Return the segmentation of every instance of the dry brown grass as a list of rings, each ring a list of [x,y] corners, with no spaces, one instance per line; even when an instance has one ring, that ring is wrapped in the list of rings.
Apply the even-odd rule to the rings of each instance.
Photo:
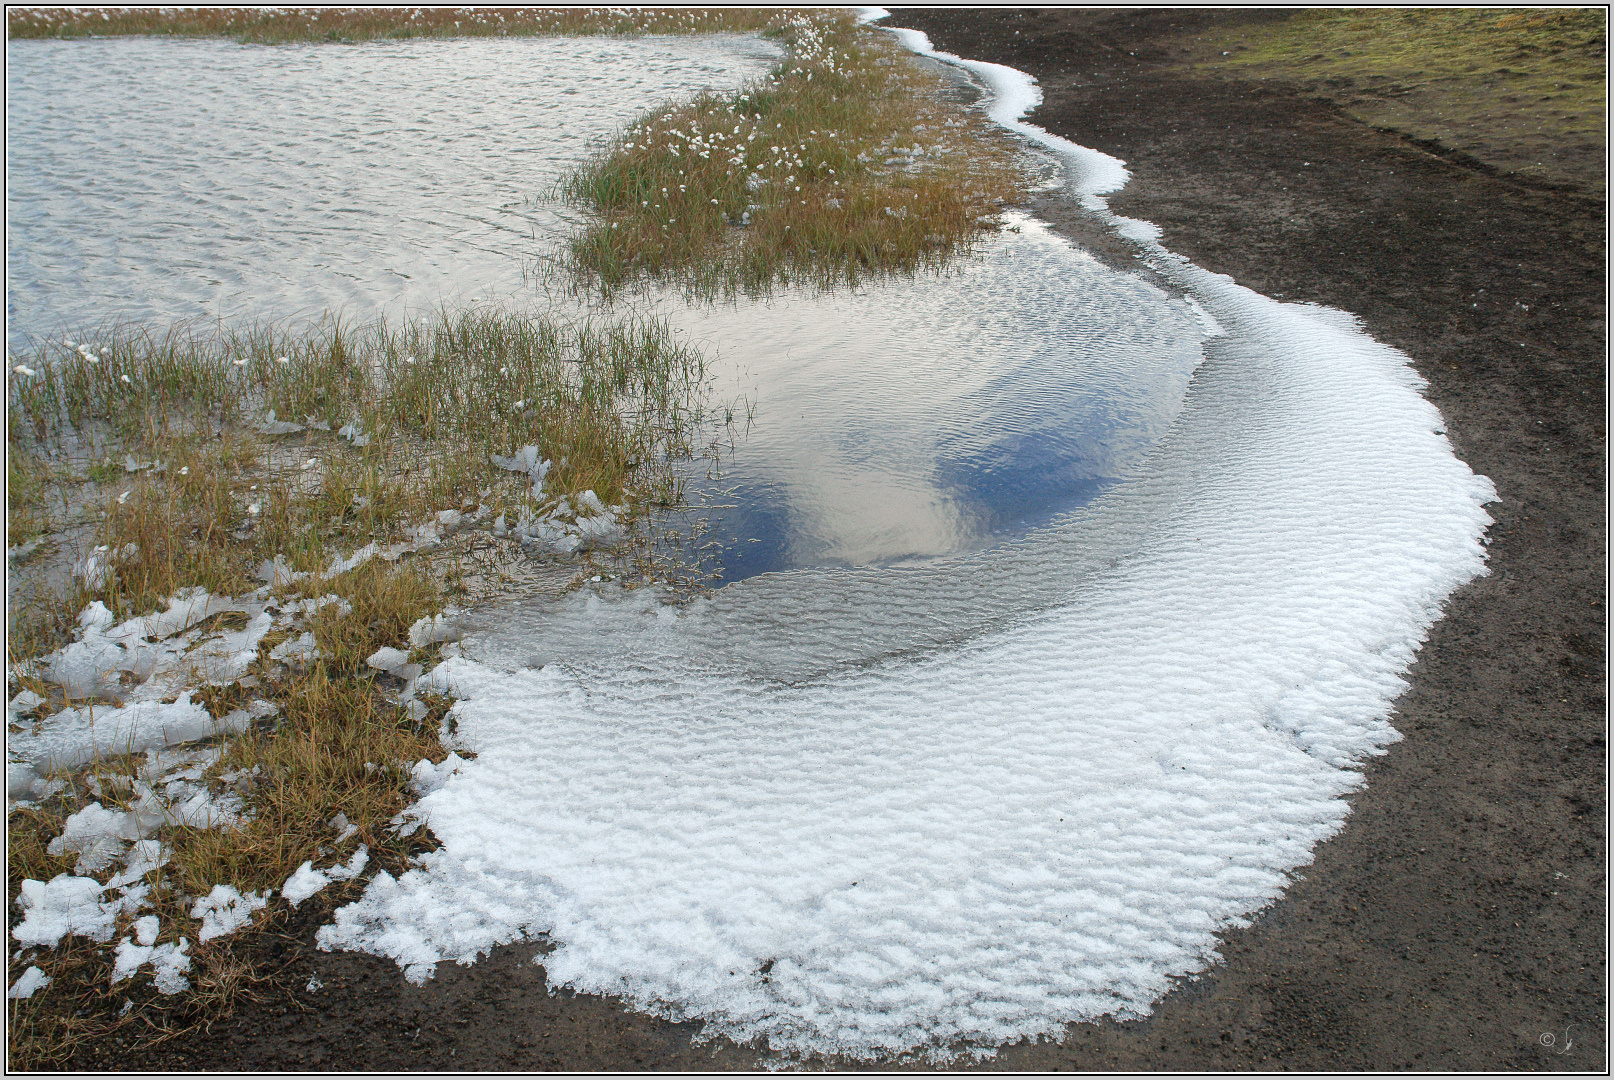
[[[148,876],[147,909],[161,918],[160,942],[186,938],[192,945],[191,991],[172,997],[156,994],[143,975],[113,985],[108,947],[71,936],[56,950],[30,950],[24,961],[42,966],[54,982],[29,1000],[11,1002],[10,1061],[13,1068],[49,1067],[85,1050],[87,1040],[119,1038],[144,1045],[163,1040],[227,1008],[238,994],[271,975],[255,968],[253,934],[235,934],[202,944],[191,908],[195,898],[226,882],[243,892],[277,888],[307,859],[325,865],[346,859],[363,843],[373,864],[401,874],[424,838],[401,836],[387,824],[413,800],[409,765],[423,758],[439,762],[446,754],[437,738],[445,701],[419,722],[412,719],[362,659],[381,646],[409,648],[408,629],[415,619],[441,609],[441,594],[431,574],[373,562],[323,585],[351,599],[351,611],[328,605],[311,623],[323,656],[304,667],[271,664],[266,656],[276,639],[266,638],[251,674],[257,687],[212,687],[200,696],[216,718],[258,695],[280,706],[278,720],[231,739],[206,775],[215,792],[227,790],[222,775],[251,772],[250,783],[235,785],[249,818],[238,828],[163,827],[157,836],[172,848],[171,862]],[[35,809],[18,809],[9,814],[8,925],[15,926],[22,879],[46,880],[74,870],[77,855],[52,856],[46,849],[68,816],[94,800],[109,808],[127,809],[133,794],[125,778],[136,775],[144,759],[111,757],[62,778],[68,786]],[[254,924],[263,930],[288,915],[284,903],[257,913]],[[359,828],[339,844],[332,821],[341,814]],[[127,935],[135,914],[120,917],[113,941]],[[113,1007],[126,998],[136,1004],[127,1014]]]

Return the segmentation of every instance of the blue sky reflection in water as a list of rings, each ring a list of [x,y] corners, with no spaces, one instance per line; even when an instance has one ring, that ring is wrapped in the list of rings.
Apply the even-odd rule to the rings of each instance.
[[[526,273],[578,221],[578,211],[548,197],[571,164],[646,107],[705,88],[734,87],[765,70],[776,47],[752,38],[470,40],[330,47],[245,47],[226,42],[137,39],[8,43],[8,331],[13,349],[32,335],[87,332],[112,320],[308,319],[328,310],[355,321],[476,302],[545,303]],[[710,534],[723,543],[724,580],[808,565],[894,565],[992,546],[1085,501],[1132,466],[1171,422],[1199,354],[1201,331],[1185,302],[1098,263],[1018,216],[1013,227],[953,270],[825,298],[783,292],[772,301],[692,310],[671,299],[649,304],[715,356],[713,398],[755,406],[712,480],[703,461],[690,467],[693,487],[719,510]]]
[[[1083,504],[1132,470],[1173,421],[1201,352],[1204,330],[1191,305],[1134,276],[1116,273],[1027,218],[1013,215],[1009,230],[939,278],[929,274],[825,298],[777,297],[770,302],[688,311],[664,304],[664,314],[715,355],[716,397],[752,405],[750,428],[722,451],[722,477],[698,487],[733,493],[732,508],[715,514],[713,537],[724,544],[724,579],[801,566],[902,564],[989,546]]]

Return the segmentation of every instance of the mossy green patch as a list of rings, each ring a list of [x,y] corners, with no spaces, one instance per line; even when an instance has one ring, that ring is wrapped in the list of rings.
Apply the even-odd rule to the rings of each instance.
[[[1286,79],[1326,97],[1363,122],[1464,153],[1507,174],[1602,193],[1605,183],[1606,10],[1598,8],[1526,9],[1309,9],[1280,20],[1169,42],[1171,50],[1201,72],[1250,79]]]

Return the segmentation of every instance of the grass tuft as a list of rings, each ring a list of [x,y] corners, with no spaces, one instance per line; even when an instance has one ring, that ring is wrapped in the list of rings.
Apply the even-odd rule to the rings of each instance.
[[[944,103],[942,79],[922,68],[886,35],[859,25],[846,13],[782,16],[778,30],[789,47],[788,59],[767,78],[734,94],[708,95],[646,114],[564,183],[564,195],[593,212],[595,220],[570,243],[572,268],[609,294],[645,277],[675,281],[699,299],[761,294],[782,283],[829,289],[876,277],[938,268],[997,226],[999,208],[1024,196],[1012,146],[981,116]]]

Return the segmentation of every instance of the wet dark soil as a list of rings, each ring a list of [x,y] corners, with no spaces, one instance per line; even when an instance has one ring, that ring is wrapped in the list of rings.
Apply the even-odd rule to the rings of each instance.
[[[1457,592],[1421,652],[1392,721],[1407,737],[1369,765],[1351,816],[1284,898],[1223,938],[1221,964],[1164,999],[1145,1021],[1073,1025],[1063,1043],[1006,1047],[985,1069],[1603,1070],[1606,1066],[1606,462],[1605,209],[1599,197],[1529,184],[1353,121],[1328,102],[1284,84],[1194,77],[1151,42],[1163,35],[1234,20],[1286,17],[1282,11],[898,10],[886,24],[920,28],[943,50],[1032,72],[1046,95],[1032,122],[1127,161],[1134,178],[1111,207],[1161,226],[1164,246],[1273,298],[1327,304],[1356,313],[1373,336],[1404,351],[1426,378],[1459,455],[1502,493],[1490,534],[1490,574]],[[313,911],[280,944],[281,985],[203,1031],[116,1064],[143,1069],[754,1069],[758,1054],[723,1042],[691,1046],[695,1027],[636,1015],[608,998],[547,995],[536,946],[506,949],[469,969],[446,964],[426,987],[410,987],[389,960],[313,951]],[[1039,212],[1080,231],[1079,213],[1048,204]],[[109,1057],[86,1055],[78,1067],[106,1067]]]

